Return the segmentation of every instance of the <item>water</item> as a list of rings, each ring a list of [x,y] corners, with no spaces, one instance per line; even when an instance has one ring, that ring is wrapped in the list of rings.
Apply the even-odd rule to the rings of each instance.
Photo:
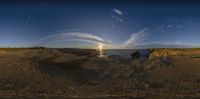
[[[137,50],[129,49],[122,49],[124,50],[120,49],[116,49],[114,50],[105,50],[104,52],[106,56],[113,55],[118,55],[124,58],[130,58],[132,53],[136,51]]]
[[[131,49],[104,49],[103,51],[102,49],[102,53],[101,51],[99,57],[107,57],[111,55],[118,55],[123,58],[131,58],[131,54],[135,52],[135,51],[139,51],[142,55],[142,57],[145,57],[149,55],[149,52],[147,50],[143,50]]]

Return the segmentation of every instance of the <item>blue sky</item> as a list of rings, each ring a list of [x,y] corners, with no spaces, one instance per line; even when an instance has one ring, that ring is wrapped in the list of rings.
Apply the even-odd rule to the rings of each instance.
[[[104,39],[107,39],[111,41],[116,45],[120,45],[129,39],[131,35],[140,31],[146,28],[149,28],[145,32],[145,36],[142,41],[137,44],[150,44],[154,43],[165,44],[176,44],[185,45],[200,46],[200,12],[200,5],[175,5],[169,3],[168,5],[156,4],[140,3],[131,5],[132,2],[121,5],[120,4],[116,5],[112,4],[109,1],[106,5],[106,2],[99,5],[94,2],[90,4],[80,3],[73,2],[70,6],[65,0],[66,5],[64,4],[54,4],[51,2],[35,3],[30,5],[23,2],[15,3],[9,5],[9,3],[1,4],[0,7],[0,47],[25,47],[34,46],[38,40],[42,39],[51,35],[62,33],[69,33],[73,32],[88,33],[93,34]],[[46,44],[46,46],[55,47],[66,47],[89,48],[93,48],[97,46],[95,43],[73,40],[65,40],[67,41],[57,42]]]

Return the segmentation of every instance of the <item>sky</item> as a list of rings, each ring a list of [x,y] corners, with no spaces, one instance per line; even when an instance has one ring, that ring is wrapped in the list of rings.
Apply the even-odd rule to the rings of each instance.
[[[9,1],[0,1],[0,47],[26,47],[39,46],[66,48],[96,48],[99,43],[103,43],[107,48],[133,48],[137,46],[158,45],[180,45],[194,47],[200,47],[200,2],[186,1],[177,0],[171,1],[164,1],[162,2],[154,0],[150,0],[147,2],[144,0],[137,1],[131,0],[121,0],[117,1],[113,0],[60,0],[56,1],[44,0],[13,0],[12,2],[8,0]]]

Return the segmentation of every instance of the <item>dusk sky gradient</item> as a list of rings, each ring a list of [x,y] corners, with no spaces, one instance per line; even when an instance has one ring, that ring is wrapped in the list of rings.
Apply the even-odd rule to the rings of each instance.
[[[200,46],[200,3],[198,2],[173,2],[156,2],[156,0],[149,2],[143,2],[123,0],[119,1],[119,3],[112,0],[104,0],[95,2],[90,0],[85,0],[85,2],[79,0],[71,1],[70,0],[53,1],[43,0],[45,1],[35,0],[38,2],[30,1],[30,2],[22,0],[12,2],[2,2],[0,5],[0,47],[29,47],[34,46],[40,40],[51,35],[62,33],[69,33],[73,32],[88,33],[96,35],[104,39],[111,41],[116,45],[121,45],[130,38],[133,33],[137,33],[143,29],[148,28],[145,32],[145,36],[141,42],[138,42],[138,44],[172,44],[194,46]],[[87,42],[76,40],[68,40],[64,41],[56,42],[47,44],[44,46],[53,47],[62,47],[85,48],[94,48],[97,46],[95,43]]]

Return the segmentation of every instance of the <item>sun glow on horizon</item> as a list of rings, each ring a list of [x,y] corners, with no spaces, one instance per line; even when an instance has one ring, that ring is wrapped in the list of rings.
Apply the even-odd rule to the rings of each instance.
[[[99,43],[98,48],[98,49],[101,53],[103,49],[103,44]]]

